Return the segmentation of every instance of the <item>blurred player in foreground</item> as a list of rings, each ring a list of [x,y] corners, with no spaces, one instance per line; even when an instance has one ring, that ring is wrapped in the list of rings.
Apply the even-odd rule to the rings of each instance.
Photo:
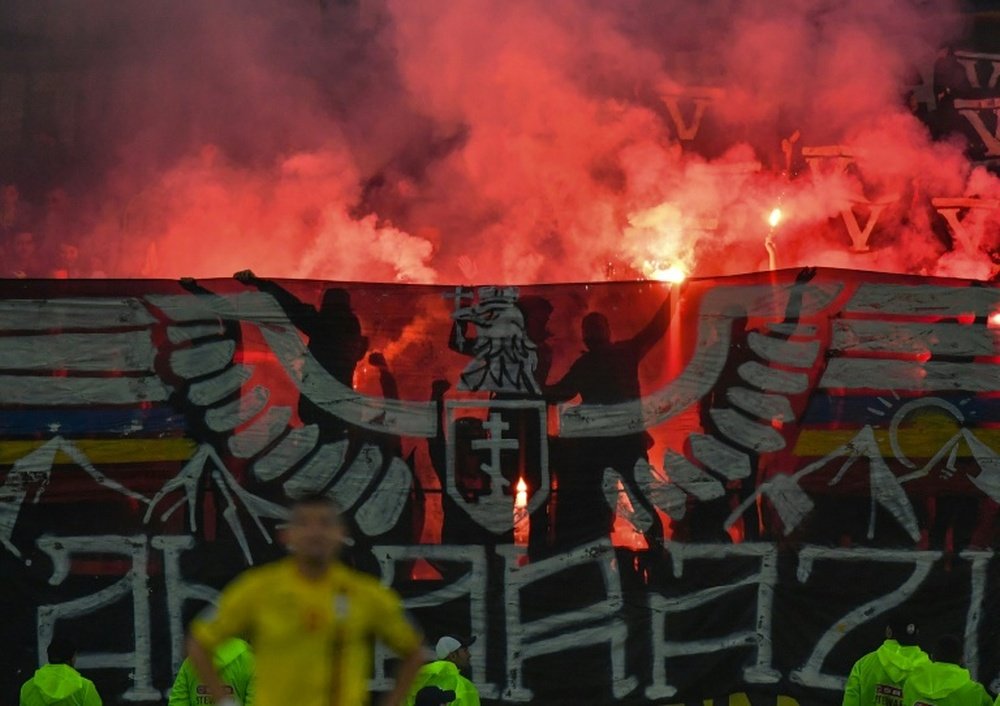
[[[243,635],[253,646],[256,662],[255,706],[352,706],[369,704],[367,684],[372,669],[372,638],[379,638],[402,658],[394,689],[383,697],[383,706],[399,706],[421,664],[421,635],[406,619],[399,596],[373,577],[344,566],[337,558],[347,534],[337,508],[327,497],[315,496],[297,500],[292,506],[290,521],[283,538],[291,556],[245,572],[222,590],[216,615],[208,620],[196,619],[191,625],[188,643],[189,657],[218,706],[232,706],[237,702],[228,694],[213,665],[212,650],[226,638]]]

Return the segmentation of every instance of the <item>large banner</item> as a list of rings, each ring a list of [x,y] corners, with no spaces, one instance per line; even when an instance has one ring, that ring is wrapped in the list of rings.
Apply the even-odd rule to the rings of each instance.
[[[0,294],[0,703],[12,703],[54,635],[72,634],[83,648],[77,664],[110,703],[160,703],[182,658],[185,625],[237,572],[281,555],[279,535],[289,499],[322,492],[336,499],[349,518],[353,539],[344,559],[397,589],[431,642],[444,633],[476,635],[471,674],[485,700],[508,704],[836,704],[851,663],[880,643],[887,615],[902,607],[917,616],[928,641],[945,634],[963,635],[971,673],[995,690],[999,674],[997,562],[992,550],[1000,488],[1000,368],[998,354],[1000,289],[983,283],[806,269],[670,285],[638,282],[511,287],[445,287],[288,281],[1,281]],[[372,673],[372,690],[385,689],[393,664],[381,650]]]

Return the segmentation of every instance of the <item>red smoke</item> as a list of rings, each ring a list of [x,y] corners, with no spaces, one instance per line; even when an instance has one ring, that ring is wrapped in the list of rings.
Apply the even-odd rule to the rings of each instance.
[[[105,2],[82,7],[78,36],[111,39],[93,63],[89,106],[83,143],[97,145],[69,185],[79,218],[69,235],[47,234],[46,247],[75,239],[113,276],[221,276],[249,266],[263,276],[413,282],[545,282],[637,277],[674,267],[703,276],[768,268],[765,239],[771,235],[777,267],[813,265],[985,278],[993,274],[1000,210],[974,210],[964,237],[948,236],[930,201],[938,197],[1000,198],[999,180],[969,165],[958,142],[935,142],[902,100],[913,67],[931,65],[938,46],[962,34],[952,2],[775,0],[767,3],[561,0],[362,0],[352,3],[263,0]],[[853,253],[843,211],[858,200],[885,202],[867,252]],[[838,145],[851,156],[844,170],[830,157],[807,168],[802,149]],[[705,113],[694,140],[681,140],[701,108]],[[784,218],[772,232],[766,219],[776,206]],[[860,205],[853,210],[863,229],[871,207]]]

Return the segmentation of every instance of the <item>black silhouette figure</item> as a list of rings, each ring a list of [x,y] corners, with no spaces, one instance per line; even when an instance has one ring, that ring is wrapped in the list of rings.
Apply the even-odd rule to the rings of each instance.
[[[554,539],[556,547],[565,548],[608,536],[613,527],[614,512],[603,495],[603,480],[605,468],[617,470],[638,502],[647,503],[636,483],[633,470],[637,460],[646,459],[651,440],[646,432],[611,438],[589,438],[567,443],[565,457],[557,472],[557,506]],[[582,337],[586,348],[562,379],[546,388],[546,397],[552,402],[567,401],[579,395],[583,404],[594,405],[640,404],[639,363],[665,333],[669,322],[669,296],[645,326],[632,338],[612,342],[610,325],[606,316],[598,312],[590,312],[582,319]],[[655,509],[647,504],[646,508],[654,522],[645,535],[651,547],[662,542],[663,532]]]
[[[275,282],[257,277],[248,269],[233,275],[237,280],[254,286],[275,298],[294,325],[308,337],[308,349],[317,362],[337,380],[348,388],[352,388],[356,365],[363,358],[368,345],[368,339],[362,335],[360,321],[351,308],[350,295],[345,289],[333,288],[325,290],[319,310],[303,302]],[[305,396],[301,396],[298,407],[299,417],[304,424],[318,424],[322,437],[329,440],[346,434],[346,424],[328,413]]]

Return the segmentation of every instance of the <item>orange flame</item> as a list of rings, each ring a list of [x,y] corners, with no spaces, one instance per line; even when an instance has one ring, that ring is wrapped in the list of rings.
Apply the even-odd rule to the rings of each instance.
[[[516,485],[515,508],[520,509],[525,509],[527,506],[527,486],[523,478],[520,477]]]
[[[513,514],[514,542],[516,546],[523,547],[527,546],[530,532],[530,521],[527,510],[528,499],[527,498],[527,484],[523,478],[519,478],[515,487],[516,491]]]
[[[669,283],[678,284],[684,281],[687,275],[686,271],[680,264],[674,263],[664,268],[660,263],[645,261],[643,268],[644,274],[650,279]]]

